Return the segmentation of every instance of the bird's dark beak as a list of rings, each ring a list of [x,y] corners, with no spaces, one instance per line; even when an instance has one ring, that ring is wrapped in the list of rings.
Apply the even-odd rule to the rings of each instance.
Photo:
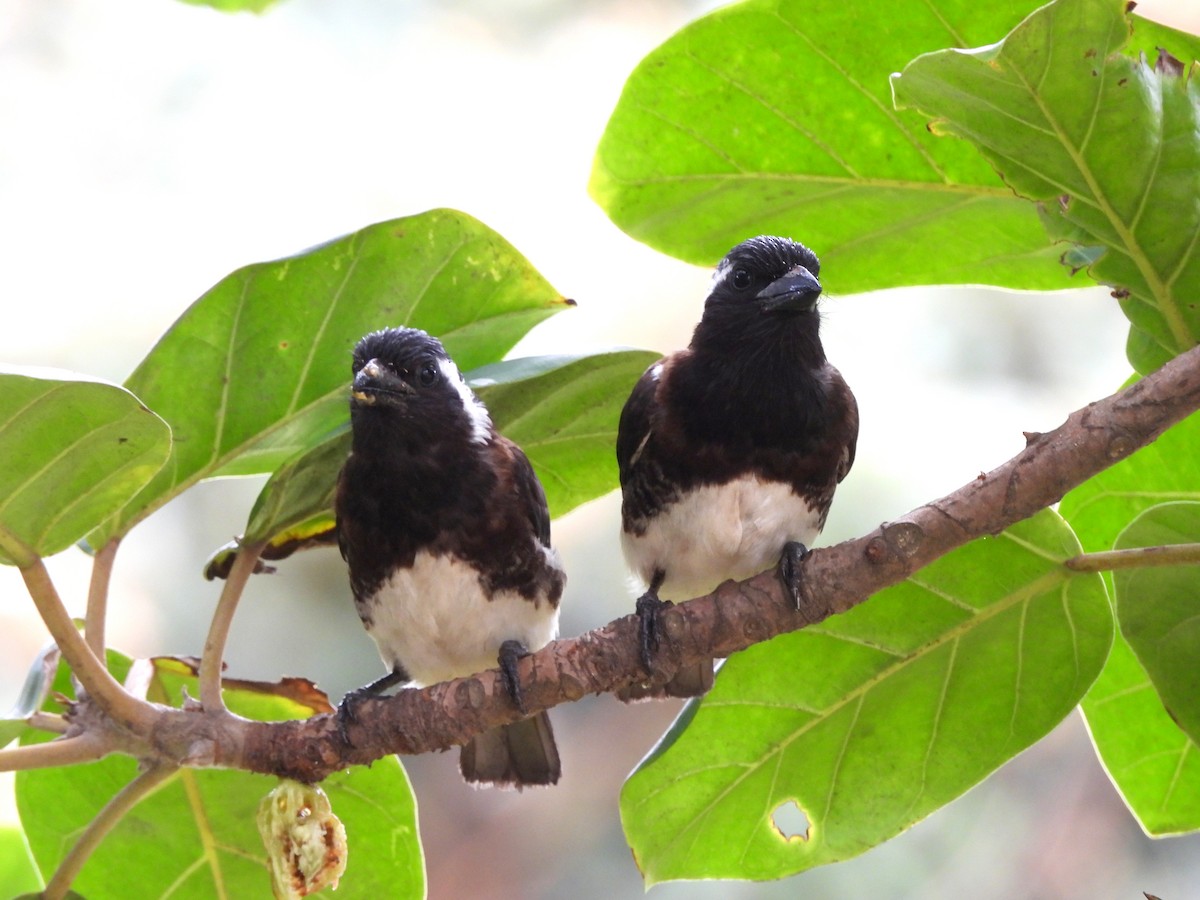
[[[806,311],[812,309],[822,291],[821,285],[815,276],[802,266],[796,266],[785,275],[770,284],[756,295],[756,299],[760,301],[761,308],[766,312],[787,311]]]
[[[414,392],[412,387],[373,358],[366,363],[354,377],[351,394],[352,402],[357,405],[370,406],[384,398],[401,398]]]

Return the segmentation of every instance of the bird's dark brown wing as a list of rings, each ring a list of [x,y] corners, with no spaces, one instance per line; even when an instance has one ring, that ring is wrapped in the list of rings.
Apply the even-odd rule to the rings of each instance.
[[[626,485],[636,464],[640,451],[650,436],[658,382],[657,372],[661,371],[661,360],[647,369],[636,384],[624,406],[619,420],[616,453],[621,485]]]
[[[550,547],[550,517],[547,500],[544,489],[526,455],[516,444],[502,436],[498,439],[508,444],[511,450],[513,483],[537,538],[543,546]]]
[[[855,460],[857,439],[859,430],[859,414],[856,400],[849,387],[837,372],[836,382],[844,399],[846,413],[843,425],[844,443],[844,453],[837,471],[837,482],[841,482],[849,472]]]

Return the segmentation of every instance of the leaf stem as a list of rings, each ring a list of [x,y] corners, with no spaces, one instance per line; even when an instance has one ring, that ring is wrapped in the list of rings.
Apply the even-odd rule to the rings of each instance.
[[[106,740],[88,733],[84,733],[74,737],[18,746],[0,750],[0,771],[15,771],[71,765],[97,760],[105,756],[113,749]]]
[[[1066,567],[1076,571],[1095,572],[1129,568],[1180,565],[1200,565],[1200,543],[1178,544],[1086,553],[1063,561]]]
[[[69,726],[64,717],[57,714],[43,712],[39,711],[32,714],[27,720],[27,724],[32,728],[63,735],[68,730]]]
[[[128,694],[105,668],[78,630],[68,613],[41,559],[37,557],[32,563],[19,569],[41,617],[70,667],[73,674],[93,701],[118,724],[130,730],[146,734],[156,715],[153,706]]]
[[[225,707],[221,693],[221,676],[224,650],[233,618],[245,586],[267,541],[260,540],[245,544],[240,547],[219,597],[202,654],[199,671],[199,686],[201,706],[208,712],[224,711]]]
[[[142,772],[111,799],[90,823],[61,862],[40,896],[45,900],[62,900],[66,895],[72,883],[87,860],[103,840],[132,808],[177,771],[174,766],[158,765]]]
[[[105,630],[107,611],[107,603],[113,565],[120,539],[114,538],[105,544],[95,555],[89,587],[84,631],[86,642],[98,660],[105,661]]]

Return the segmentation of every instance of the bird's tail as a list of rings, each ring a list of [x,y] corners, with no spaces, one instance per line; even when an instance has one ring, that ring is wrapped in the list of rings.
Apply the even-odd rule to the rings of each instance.
[[[548,714],[544,711],[526,719],[495,728],[478,735],[462,747],[460,755],[460,768],[463,778],[469,783],[519,789],[528,785],[551,785],[557,782],[561,774],[561,765]]]

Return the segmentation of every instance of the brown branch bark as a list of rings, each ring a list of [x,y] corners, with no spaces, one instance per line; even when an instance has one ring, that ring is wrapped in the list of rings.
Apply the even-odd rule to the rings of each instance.
[[[1194,348],[1130,387],[1071,414],[1063,425],[1047,434],[1027,434],[1027,447],[1006,463],[939,500],[928,503],[858,539],[814,551],[804,563],[802,608],[793,610],[775,573],[764,573],[740,583],[726,582],[710,595],[677,605],[663,616],[666,633],[654,681],[666,681],[680,665],[704,658],[725,657],[753,644],[847,610],[972,539],[998,532],[1059,500],[1069,490],[1154,440],[1166,429],[1200,407],[1200,348]],[[461,744],[484,729],[519,719],[495,670],[363,704],[344,742],[331,715],[284,723],[250,722],[219,710],[159,710],[151,733],[111,728],[112,749],[173,765],[220,765],[314,782],[350,765],[367,763],[390,753],[417,754]],[[592,694],[611,692],[646,677],[639,664],[636,620],[629,615],[577,638],[558,640],[520,662],[527,713],[545,709]]]

